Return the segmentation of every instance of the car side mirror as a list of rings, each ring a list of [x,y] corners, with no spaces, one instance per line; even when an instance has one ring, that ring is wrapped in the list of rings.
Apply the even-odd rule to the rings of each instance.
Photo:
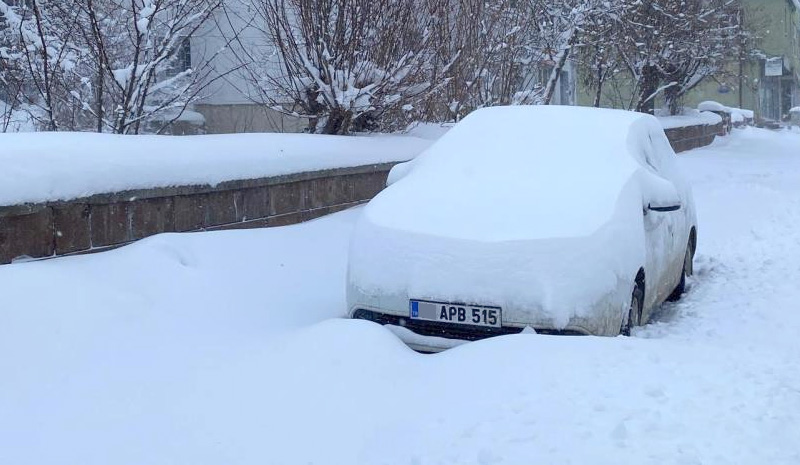
[[[643,200],[644,212],[646,215],[649,211],[660,212],[673,212],[682,209],[682,201],[679,191],[673,183],[655,173],[644,170],[642,172],[644,177]]]
[[[678,204],[664,205],[658,205],[648,204],[647,209],[651,211],[660,212],[670,212],[677,211],[681,209],[681,205],[679,202]]]
[[[392,167],[388,175],[386,183],[386,187],[390,186],[404,177],[409,173],[413,167],[413,160],[405,162],[399,163]]]

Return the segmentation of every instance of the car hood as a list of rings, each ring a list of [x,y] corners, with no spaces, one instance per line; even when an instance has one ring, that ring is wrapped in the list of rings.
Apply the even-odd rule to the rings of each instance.
[[[348,271],[348,288],[363,296],[405,296],[412,298],[523,308],[565,326],[572,318],[588,315],[597,301],[614,298],[621,307],[629,301],[632,278],[644,259],[643,220],[640,204],[620,202],[608,222],[592,233],[584,237],[533,238],[505,240],[475,240],[453,235],[433,234],[392,227],[374,222],[366,209],[357,223],[351,240]],[[480,227],[485,219],[476,217],[474,222],[465,226]],[[620,198],[636,198],[624,193],[636,187],[631,182]]]

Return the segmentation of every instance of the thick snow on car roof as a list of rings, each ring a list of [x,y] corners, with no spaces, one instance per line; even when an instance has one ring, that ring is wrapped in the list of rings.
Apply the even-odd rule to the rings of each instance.
[[[577,237],[589,235],[608,222],[614,214],[620,194],[638,168],[639,148],[657,122],[651,116],[625,111],[559,106],[515,106],[487,108],[473,112],[415,160],[409,174],[380,194],[367,209],[367,218],[377,225],[424,234],[473,240],[498,241],[561,237]]]

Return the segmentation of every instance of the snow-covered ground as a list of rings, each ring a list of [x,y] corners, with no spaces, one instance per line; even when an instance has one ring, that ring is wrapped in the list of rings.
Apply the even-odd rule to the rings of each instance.
[[[558,337],[524,334],[471,343],[437,355],[421,355],[407,349],[387,330],[368,322],[344,320],[344,272],[349,237],[358,209],[308,223],[277,229],[155,236],[114,252],[0,267],[0,463],[17,465],[264,464],[288,465],[581,464],[800,464],[800,263],[800,133],[744,129],[704,149],[681,155],[681,163],[694,183],[700,226],[697,274],[683,303],[665,305],[656,321],[628,338]]]

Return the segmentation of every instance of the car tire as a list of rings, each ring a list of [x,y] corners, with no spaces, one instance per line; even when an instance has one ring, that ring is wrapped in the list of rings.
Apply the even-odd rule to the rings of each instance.
[[[687,245],[683,266],[681,270],[681,275],[679,283],[666,300],[671,302],[675,302],[681,299],[686,290],[686,278],[692,275],[693,271],[693,267],[694,247],[693,242],[691,239]]]
[[[644,283],[638,280],[637,279],[632,295],[628,315],[620,330],[620,334],[624,336],[630,336],[633,327],[640,325],[644,301]]]

